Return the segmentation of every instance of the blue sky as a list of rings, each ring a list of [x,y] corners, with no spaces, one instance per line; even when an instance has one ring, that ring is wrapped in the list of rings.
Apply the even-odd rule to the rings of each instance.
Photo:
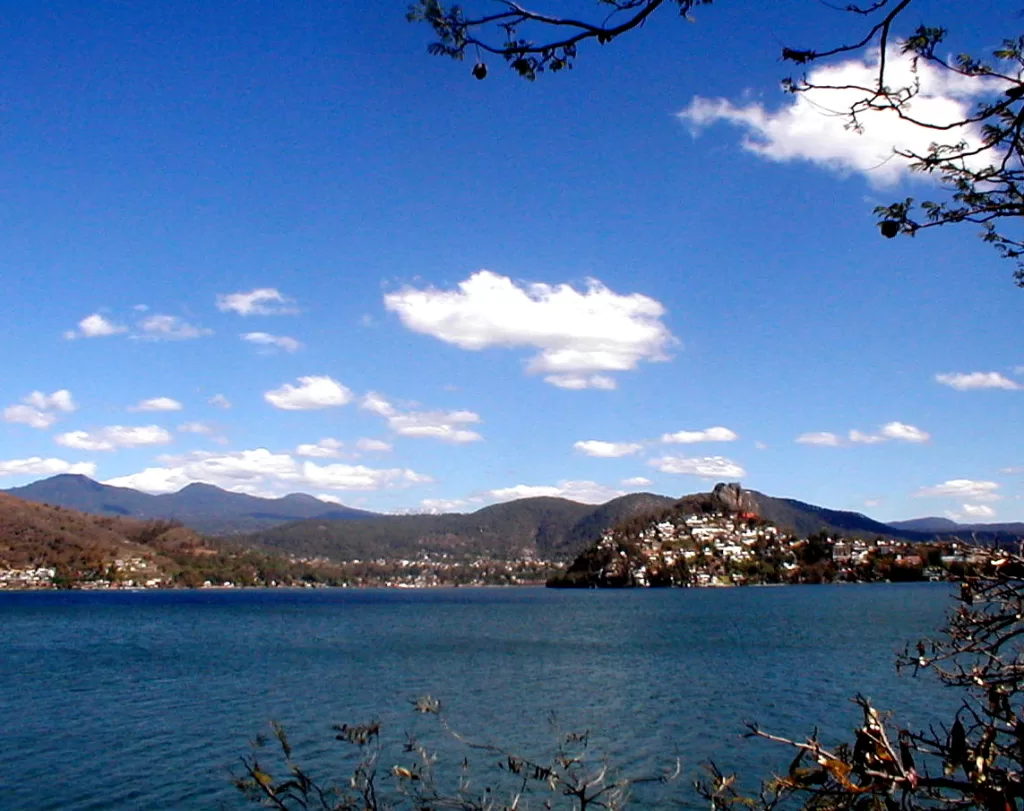
[[[493,62],[486,82],[472,80],[469,66],[427,56],[428,30],[405,22],[403,2],[377,4],[235,2],[3,3],[5,69],[0,76],[0,258],[5,295],[0,386],[0,488],[67,471],[158,493],[201,480],[257,495],[301,491],[378,510],[469,509],[523,495],[550,494],[596,502],[638,489],[680,496],[731,479],[763,492],[891,519],[946,514],[969,520],[1024,520],[1023,369],[1019,324],[1024,292],[1012,286],[1012,269],[966,227],[886,242],[873,227],[872,206],[931,190],[885,154],[909,133],[884,120],[858,137],[820,109],[781,95],[780,44],[822,46],[848,37],[850,20],[819,3],[796,0],[782,14],[732,2],[701,9],[692,25],[663,10],[641,33],[583,51],[575,70],[528,84]],[[949,25],[954,48],[989,49],[1020,26],[1007,4],[978,1],[969,26],[955,3],[920,2],[920,18]],[[927,76],[934,115],[949,115],[978,92]],[[830,64],[852,76],[871,67],[849,61]]]

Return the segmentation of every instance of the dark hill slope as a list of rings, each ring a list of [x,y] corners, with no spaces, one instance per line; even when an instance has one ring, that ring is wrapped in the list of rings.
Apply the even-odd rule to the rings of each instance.
[[[248,536],[246,541],[256,546],[303,556],[322,556],[337,560],[363,560],[384,557],[413,557],[422,553],[505,558],[536,557],[549,560],[570,559],[598,539],[604,530],[633,516],[664,508],[674,503],[676,499],[648,494],[631,494],[597,506],[551,497],[527,498],[489,506],[470,514],[380,516],[357,521],[305,521],[278,527]]]
[[[157,563],[162,555],[214,553],[195,532],[170,523],[90,515],[69,509],[39,504],[0,493],[0,568],[50,567],[89,568],[96,569],[107,566],[117,558],[136,557]]]

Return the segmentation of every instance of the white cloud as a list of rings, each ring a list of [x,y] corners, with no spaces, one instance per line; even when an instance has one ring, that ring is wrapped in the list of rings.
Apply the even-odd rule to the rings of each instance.
[[[22,399],[22,403],[9,406],[4,410],[3,415],[6,422],[24,424],[37,429],[46,429],[58,420],[58,412],[70,413],[76,410],[77,406],[70,392],[66,389],[62,389],[47,395],[40,391],[33,391]]]
[[[53,410],[68,413],[74,412],[78,407],[68,389],[62,389],[47,395],[39,391],[33,391],[23,399],[23,402],[41,410]]]
[[[876,434],[867,434],[855,429],[848,432],[848,437],[850,442],[856,444],[878,444],[886,441],[887,437]]]
[[[982,142],[977,126],[956,127],[942,133],[901,120],[893,110],[864,113],[860,118],[861,132],[847,127],[848,119],[841,114],[866,95],[861,91],[840,89],[802,92],[787,97],[789,101],[773,113],[758,102],[742,106],[723,98],[711,99],[697,97],[678,115],[697,133],[717,122],[728,122],[746,131],[743,148],[765,159],[780,162],[804,160],[841,173],[860,172],[875,186],[893,185],[909,173],[909,161],[894,155],[894,148],[925,154],[934,141],[953,144],[963,139],[974,147]],[[976,100],[1003,88],[994,81],[961,77],[920,60],[914,74],[911,58],[890,47],[886,59],[886,85],[896,89],[920,83],[920,91],[911,103],[915,118],[942,126],[969,117]],[[854,59],[815,67],[808,72],[809,83],[836,87],[871,86],[877,81],[879,54],[877,50],[865,60]]]
[[[252,291],[218,295],[216,299],[216,307],[223,312],[234,312],[242,316],[295,314],[299,311],[294,305],[294,301],[284,296],[276,288],[259,288]]]
[[[334,464],[323,465],[308,461],[299,461],[290,455],[258,448],[229,453],[196,452],[168,461],[168,466],[148,468],[137,473],[108,480],[106,484],[128,487],[152,493],[174,492],[193,482],[206,482],[234,492],[268,495],[279,495],[298,490],[369,491],[407,487],[431,482],[432,478],[406,468],[377,469],[360,465]]]
[[[935,381],[960,391],[990,389],[1017,390],[1024,389],[1022,385],[1008,378],[997,372],[974,372],[970,373],[956,373],[936,374]]]
[[[589,456],[603,458],[616,458],[634,454],[642,450],[644,446],[639,443],[617,442],[610,442],[595,440],[575,441],[573,448]]]
[[[642,476],[633,477],[624,479],[619,483],[625,487],[644,487],[653,484],[651,480]]]
[[[77,325],[78,329],[65,332],[64,337],[70,341],[80,337],[85,338],[104,337],[127,332],[129,328],[111,322],[99,313],[94,313],[82,319]]]
[[[457,512],[465,512],[465,507],[469,506],[469,501],[462,499],[428,499],[422,499],[420,503],[424,511],[429,514],[443,514]]]
[[[617,388],[616,380],[605,375],[594,374],[590,375],[568,374],[570,375],[549,375],[544,377],[545,381],[559,388],[570,390],[596,389],[601,390],[613,390]]]
[[[912,425],[905,424],[897,421],[886,423],[880,430],[881,435],[887,438],[916,443],[920,443],[927,442],[930,438],[930,434]]]
[[[304,345],[296,339],[288,336],[278,336],[263,332],[251,332],[240,335],[241,339],[247,342],[263,346],[271,347],[291,353],[298,351]]]
[[[305,457],[318,458],[338,458],[341,454],[343,443],[336,439],[327,437],[320,440],[316,443],[306,444],[300,444],[295,451],[296,455]]]
[[[601,504],[625,494],[622,490],[610,487],[588,480],[579,481],[562,481],[555,485],[540,486],[532,485],[518,485],[485,491],[482,495],[488,500],[497,501],[507,501],[524,498],[545,497],[557,497],[588,504]]]
[[[884,501],[880,498],[871,498],[869,499],[865,499],[864,504],[865,507],[872,508],[879,507]]]
[[[178,431],[184,433],[190,433],[204,435],[212,435],[215,431],[214,427],[207,423],[196,421],[182,423],[177,428]]]
[[[740,436],[726,427],[716,426],[705,429],[692,431],[684,430],[673,433],[662,434],[661,441],[664,443],[670,443],[689,444],[716,441],[721,442],[736,441]]]
[[[996,512],[991,506],[983,504],[962,504],[962,515],[966,517],[975,518],[990,518],[995,516]]]
[[[481,422],[479,415],[468,410],[445,411],[441,410],[427,411],[400,411],[381,394],[372,391],[364,395],[360,404],[361,408],[386,418],[389,428],[402,436],[418,438],[432,438],[457,444],[461,444],[482,440],[482,436],[477,432],[464,427]]]
[[[16,405],[7,406],[3,413],[5,421],[12,423],[23,424],[33,428],[42,430],[50,427],[57,419],[56,415],[50,412],[44,412],[28,405]]]
[[[746,471],[737,463],[722,456],[704,457],[666,456],[649,460],[648,464],[664,473],[699,476],[705,478],[724,478],[737,479],[746,476]]]
[[[298,378],[298,385],[286,384],[277,389],[264,393],[264,399],[276,408],[286,410],[312,410],[345,405],[352,400],[352,392],[330,376],[307,376]]]
[[[914,495],[918,497],[948,497],[976,501],[996,501],[1002,498],[996,491],[1001,487],[998,483],[990,481],[980,481],[965,479],[955,479],[933,486],[920,488]]]
[[[358,450],[364,452],[388,452],[392,450],[392,445],[385,441],[377,439],[367,438],[359,438],[355,444]]]
[[[508,278],[483,269],[462,282],[452,291],[407,287],[384,298],[385,309],[397,313],[405,327],[470,351],[494,347],[532,347],[540,351],[528,362],[527,372],[546,375],[546,381],[562,388],[613,388],[614,380],[600,373],[632,370],[642,361],[667,361],[666,350],[676,341],[661,320],[666,310],[660,302],[640,294],[618,295],[595,279],[589,279],[583,293],[568,285],[529,284],[521,287]]]
[[[443,411],[409,412],[396,414],[388,418],[388,426],[401,436],[420,438],[431,438],[453,443],[460,444],[483,440],[478,432],[465,428],[466,425],[480,423],[480,418],[476,413],[466,410],[458,411]]]
[[[841,440],[836,434],[829,432],[810,432],[799,435],[795,441],[796,443],[818,446],[835,447],[841,445]]]
[[[389,417],[397,413],[395,409],[388,400],[378,393],[371,391],[364,395],[360,404],[360,408],[385,417]]]
[[[209,404],[225,409],[230,409],[232,405],[229,399],[222,394],[219,393],[214,395],[208,400]]]
[[[765,450],[769,447],[767,444],[761,441],[755,441],[754,446],[756,450]]]
[[[94,476],[96,468],[95,463],[70,463],[62,459],[54,458],[31,457],[31,458],[0,461],[0,476],[14,475],[19,476],[49,476],[61,474],[75,474],[89,476]]]
[[[156,314],[142,319],[139,323],[140,334],[132,336],[147,340],[154,341],[195,339],[213,334],[212,330],[195,326],[177,316]]]
[[[878,444],[886,442],[891,439],[914,443],[920,443],[927,442],[930,438],[930,434],[912,425],[894,421],[880,427],[878,433],[872,434],[853,429],[848,432],[848,439],[850,444]],[[839,435],[829,432],[811,432],[802,434],[795,439],[796,443],[827,447],[838,447],[845,444]]]
[[[91,451],[110,451],[120,448],[130,448],[166,444],[172,441],[172,436],[167,430],[155,425],[128,427],[128,426],[113,425],[92,432],[84,431],[73,431],[55,436],[56,443],[69,448]]]
[[[183,406],[180,402],[172,398],[166,397],[156,397],[143,400],[133,406],[128,407],[127,411],[134,412],[165,412],[182,410]]]

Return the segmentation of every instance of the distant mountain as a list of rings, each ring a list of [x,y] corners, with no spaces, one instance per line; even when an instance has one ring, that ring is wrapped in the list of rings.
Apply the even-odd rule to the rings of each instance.
[[[921,539],[917,533],[900,529],[874,520],[860,513],[848,511],[834,510],[806,503],[795,499],[770,497],[755,491],[744,491],[752,496],[756,512],[763,518],[783,529],[801,537],[823,531],[836,535],[856,537],[898,537],[910,540]]]
[[[902,521],[892,522],[888,525],[897,529],[943,535],[955,535],[961,538],[967,539],[973,536],[985,538],[992,537],[1003,538],[1009,536],[1017,536],[1024,537],[1024,522],[990,523],[977,523],[965,524],[941,517],[927,517]]]
[[[293,494],[280,498],[263,498],[226,491],[210,484],[194,483],[175,493],[158,495],[147,494],[128,488],[105,485],[81,475],[63,474],[2,492],[30,501],[64,507],[98,515],[175,520],[196,531],[211,534],[232,534],[252,532],[292,521],[311,518],[346,520],[368,518],[379,514],[338,505],[329,504],[306,494]]]
[[[363,560],[379,558],[414,557],[422,553],[467,556],[475,555],[509,559],[533,557],[549,560],[568,560],[599,538],[603,530],[633,516],[673,505],[677,499],[645,493],[624,496],[602,505],[588,505],[561,498],[544,497],[528,498],[492,505],[469,514],[379,516],[356,521],[309,520],[277,527],[247,536],[244,541],[258,547],[307,557],[320,556],[338,560]]]
[[[238,535],[240,543],[306,557],[325,557],[340,561],[416,556],[420,553],[487,556],[514,559],[531,556],[551,560],[569,560],[600,538],[605,529],[677,506],[685,513],[706,511],[723,499],[738,499],[732,509],[757,515],[787,532],[803,537],[822,531],[835,535],[870,538],[878,536],[916,541],[953,536],[982,543],[1007,543],[1024,534],[1024,524],[958,525],[939,518],[884,524],[859,513],[828,509],[793,499],[772,497],[758,492],[718,485],[713,492],[675,498],[647,493],[630,494],[596,506],[558,498],[529,498],[489,506],[470,514],[424,515],[384,515],[326,503],[302,493],[269,499],[229,492],[208,484],[192,484],[173,494],[151,495],[129,489],[100,484],[84,476],[60,475],[5,492],[18,497],[100,515],[175,520],[201,533]]]
[[[951,519],[940,517],[925,517],[914,519],[890,522],[889,526],[898,530],[907,530],[917,532],[936,533],[955,532],[962,529],[961,525]]]

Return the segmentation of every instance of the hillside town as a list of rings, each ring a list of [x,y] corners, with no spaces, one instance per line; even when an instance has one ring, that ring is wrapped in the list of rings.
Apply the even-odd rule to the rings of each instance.
[[[752,513],[717,512],[694,514],[674,512],[646,522],[634,522],[606,531],[598,542],[551,583],[561,587],[714,587],[768,584],[936,580],[962,576],[974,562],[969,545],[954,541],[925,544],[885,539],[846,538],[818,533],[803,539],[786,533]]]

